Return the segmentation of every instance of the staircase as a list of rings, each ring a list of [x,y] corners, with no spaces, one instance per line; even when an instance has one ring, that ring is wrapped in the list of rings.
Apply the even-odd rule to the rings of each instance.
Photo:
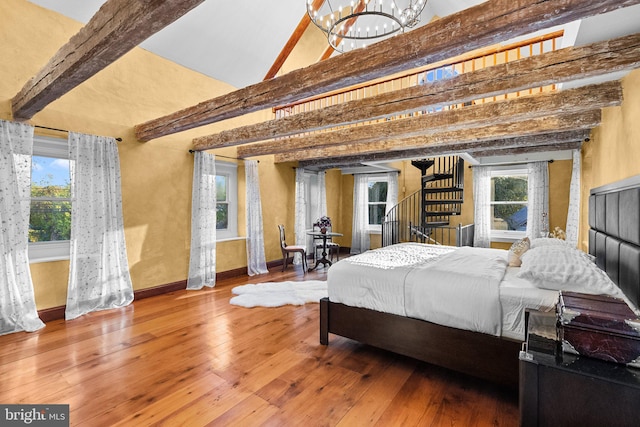
[[[413,160],[411,164],[421,170],[421,189],[403,200],[390,210],[385,219],[383,226],[382,242],[383,246],[401,242],[416,241],[427,243],[458,246],[470,244],[469,240],[473,235],[473,225],[462,227],[450,227],[450,217],[460,215],[463,201],[464,179],[464,160],[457,156],[449,156],[430,159]]]

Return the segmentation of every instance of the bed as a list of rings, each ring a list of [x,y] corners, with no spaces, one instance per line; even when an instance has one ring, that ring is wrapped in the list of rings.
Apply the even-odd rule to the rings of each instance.
[[[606,293],[624,298],[635,308],[640,302],[640,176],[622,182],[592,190],[589,202],[589,255],[573,249],[556,239],[532,239],[529,250],[522,254],[522,267],[504,266],[504,273],[492,274],[489,268],[480,279],[490,283],[491,294],[499,293],[498,301],[473,293],[478,286],[477,277],[468,289],[464,287],[464,271],[451,279],[442,272],[449,272],[479,248],[442,249],[435,257],[424,256],[426,265],[417,261],[418,255],[407,255],[408,262],[401,266],[388,266],[397,255],[383,255],[381,266],[374,266],[376,253],[368,254],[354,264],[350,257],[335,264],[328,272],[329,297],[320,301],[320,343],[328,346],[330,333],[512,387],[518,385],[518,356],[523,336],[523,308],[552,310],[559,289],[576,290],[591,293]],[[469,293],[467,300],[455,305],[446,305],[447,295],[434,302],[429,302],[431,289],[447,289],[451,284]],[[493,266],[508,261],[509,252],[484,249],[484,257],[471,263],[476,268],[485,260]],[[445,315],[452,308],[461,311],[471,311],[473,320],[451,320]],[[415,311],[415,304],[444,308],[432,318]],[[487,325],[477,319],[483,312],[478,307],[492,314],[494,319]],[[407,291],[419,287],[420,282],[427,283],[425,277],[432,277],[428,290],[418,289],[417,295]],[[378,291],[367,283],[371,276],[380,282]],[[445,268],[434,267],[444,260]],[[416,304],[417,297],[428,301]],[[355,287],[346,282],[355,282]],[[382,302],[388,306],[377,306]]]

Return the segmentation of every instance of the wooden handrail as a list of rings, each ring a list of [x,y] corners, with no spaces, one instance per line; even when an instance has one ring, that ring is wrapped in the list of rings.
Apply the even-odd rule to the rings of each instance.
[[[564,30],[554,32],[505,46],[498,46],[486,48],[479,51],[478,50],[461,55],[446,61],[442,61],[401,74],[356,85],[346,88],[303,99],[296,102],[278,106],[271,108],[274,114],[279,110],[291,108],[300,105],[363,89],[413,76],[419,74],[445,67],[452,67],[459,64],[484,58],[523,47],[530,46],[559,38],[564,35]],[[555,50],[555,40],[553,50]]]

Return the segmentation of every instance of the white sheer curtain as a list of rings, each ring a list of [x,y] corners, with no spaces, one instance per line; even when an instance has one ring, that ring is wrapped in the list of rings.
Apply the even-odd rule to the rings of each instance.
[[[549,231],[548,215],[549,211],[548,165],[547,161],[528,163],[528,198],[527,221],[527,235],[531,238],[541,237],[541,233]]]
[[[388,185],[387,188],[387,197],[386,201],[385,214],[389,212],[393,207],[397,205],[398,201],[398,171],[394,172],[388,172],[386,175]]]
[[[295,222],[294,226],[295,240],[295,245],[306,246],[306,220],[307,216],[306,189],[305,171],[304,168],[296,168],[295,201]],[[293,264],[298,265],[302,263],[301,254],[295,252]]]
[[[482,166],[473,166],[473,185],[474,207],[474,246],[479,247],[490,247],[491,219],[491,212],[490,208],[491,196],[491,171],[490,167]]]
[[[259,181],[258,166],[258,162],[254,160],[245,160],[245,166],[246,188],[246,210],[247,232],[247,240],[246,244],[247,252],[247,267],[249,276],[268,273],[265,256],[263,222]]]
[[[567,217],[566,230],[566,241],[573,246],[577,246],[578,242],[579,232],[580,206],[581,196],[580,198],[581,155],[581,149],[573,150],[573,164],[570,188],[569,204]]]
[[[353,214],[352,240],[350,254],[358,254],[364,252],[370,248],[370,239],[368,227],[368,182],[367,175],[363,174],[354,174],[354,191]]]
[[[326,188],[326,172],[321,170],[318,174],[318,184],[319,190],[317,194],[318,198],[317,204],[319,212],[317,212],[317,216],[314,218],[318,218],[325,215],[328,215],[327,211]]]
[[[69,320],[93,311],[123,307],[133,302],[133,290],[128,265],[123,223],[119,157],[115,138],[87,135],[70,132],[69,138],[72,208],[70,266],[67,301],[65,316]]]
[[[33,126],[0,120],[0,290],[0,335],[20,331],[34,331],[43,327],[44,323],[39,319],[36,308],[32,281],[30,273],[28,255],[28,237],[30,204],[31,160],[33,144]]]
[[[191,240],[189,271],[187,289],[198,290],[205,286],[214,288],[216,280],[216,179],[215,155],[203,152],[197,151],[194,154],[194,169],[192,193]]]

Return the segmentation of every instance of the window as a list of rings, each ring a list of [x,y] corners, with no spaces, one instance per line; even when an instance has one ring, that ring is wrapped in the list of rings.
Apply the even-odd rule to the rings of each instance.
[[[381,231],[381,226],[384,220],[386,209],[386,205],[388,185],[387,178],[378,176],[371,176],[368,179],[367,187],[368,185],[368,217],[369,229]]]
[[[492,240],[508,239],[514,239],[526,236],[527,222],[528,198],[528,174],[527,169],[510,169],[508,170],[495,170],[491,172],[491,194],[490,211],[491,225],[491,236]]]
[[[238,237],[237,226],[237,164],[216,161],[216,220],[217,240],[223,240]]]
[[[35,136],[33,149],[31,179],[31,203],[29,227],[29,254],[30,262],[39,262],[69,259],[69,245],[71,226],[71,184],[68,153],[68,143],[66,139]]]

